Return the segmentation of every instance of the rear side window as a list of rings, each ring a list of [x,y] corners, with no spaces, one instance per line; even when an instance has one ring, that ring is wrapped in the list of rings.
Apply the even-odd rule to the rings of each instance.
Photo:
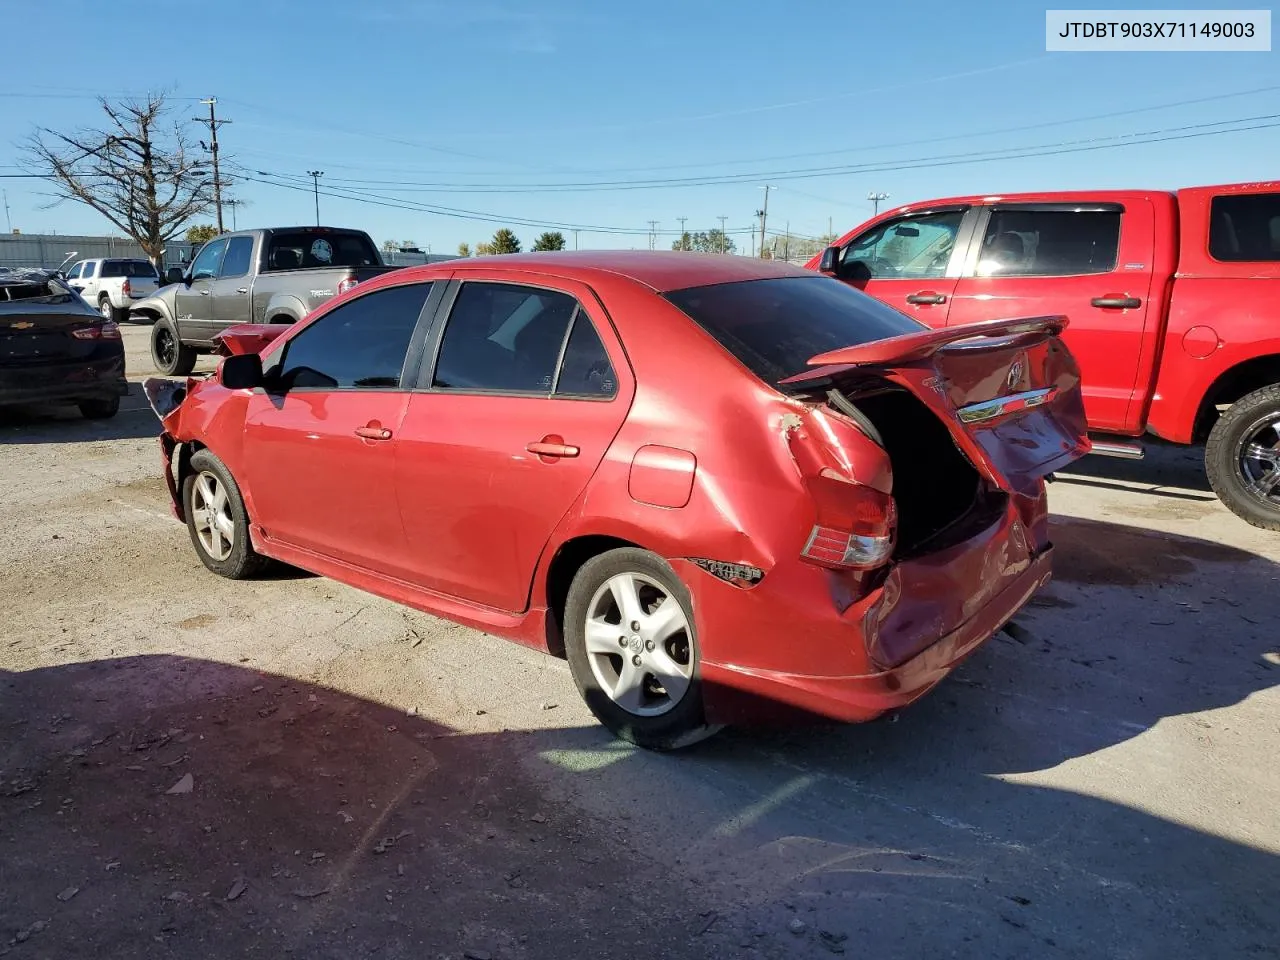
[[[664,295],[761,379],[772,385],[805,370],[811,357],[835,349],[925,330],[925,326],[834,278],[817,276],[777,278],[729,283],[671,291]]]
[[[577,300],[566,294],[546,289],[498,283],[469,282],[462,285],[445,328],[433,378],[433,386],[447,389],[550,394],[555,386],[556,371],[570,322],[578,311]]]
[[[617,390],[616,377],[607,353],[597,331],[585,313],[580,308],[574,318],[572,327],[565,347],[560,370],[556,381],[555,392],[556,396],[606,398],[614,396]]]
[[[1224,262],[1280,262],[1280,193],[1263,194],[1226,196],[1215,197],[1211,202],[1209,241],[1210,255],[1216,260]]]
[[[1005,208],[997,208],[992,211],[977,263],[977,275],[985,277],[1030,276],[1071,276],[1114,272],[1117,263],[1122,212],[1118,209],[1084,211]]]
[[[297,334],[286,346],[277,376],[284,389],[398,388],[413,333],[430,291],[430,283],[397,286],[368,293],[332,310]]]
[[[247,236],[231,237],[218,275],[223,278],[233,278],[243,276],[249,272],[253,247],[253,238]]]
[[[93,278],[97,267],[97,261],[89,261],[84,264],[81,276],[81,279],[88,279]]]
[[[103,262],[102,273],[103,278],[113,277],[148,278],[157,278],[157,273],[154,267],[149,261],[141,260],[117,260]]]

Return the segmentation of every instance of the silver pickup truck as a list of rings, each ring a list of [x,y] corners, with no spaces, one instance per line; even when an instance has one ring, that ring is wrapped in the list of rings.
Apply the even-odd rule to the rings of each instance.
[[[212,351],[216,334],[238,323],[291,323],[299,320],[318,305],[362,281],[398,268],[385,265],[369,235],[357,230],[322,227],[289,227],[243,231],[222,235],[205,244],[186,268],[172,268],[165,274],[166,286],[130,307],[129,317],[133,322],[152,323],[151,348],[153,363],[162,374],[179,377],[191,371],[199,354]]]

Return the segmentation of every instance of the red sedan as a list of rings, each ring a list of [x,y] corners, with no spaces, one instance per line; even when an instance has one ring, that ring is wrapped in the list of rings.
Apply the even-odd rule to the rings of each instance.
[[[681,253],[594,252],[477,258],[397,271],[340,295],[293,327],[234,327],[221,337],[228,356],[207,380],[149,381],[175,510],[207,568],[230,579],[250,576],[272,558],[566,658],[589,709],[614,733],[645,747],[672,749],[724,725],[778,711],[863,721],[919,698],[1007,622],[1051,576],[1044,477],[1088,452],[1077,368],[1059,337],[1064,318],[1001,321],[934,331],[834,279],[752,258]]]

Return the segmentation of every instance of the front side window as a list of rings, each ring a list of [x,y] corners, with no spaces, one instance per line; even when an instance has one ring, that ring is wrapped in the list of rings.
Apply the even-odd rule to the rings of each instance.
[[[924,330],[925,326],[885,304],[831,277],[815,276],[752,280],[675,290],[664,295],[757,376],[771,385],[806,370],[811,357],[841,348]]]
[[[944,277],[965,210],[952,210],[894,220],[878,226],[854,240],[845,248],[841,261],[839,274],[842,279],[923,279]]]
[[[212,241],[204,247],[196,258],[192,267],[191,275],[193,281],[216,277],[227,243],[225,239]]]
[[[555,375],[569,325],[579,308],[576,299],[566,294],[539,288],[497,283],[469,282],[462,285],[445,327],[433,378],[433,387],[451,389],[550,394],[555,386]]]
[[[253,238],[248,236],[230,237],[225,255],[223,259],[219,275],[222,278],[232,278],[244,276],[249,272],[253,248]]]
[[[318,389],[397,388],[413,334],[432,284],[422,283],[380,289],[354,299],[334,309],[303,329],[287,343],[274,377],[284,390],[304,388]]]
[[[998,208],[992,211],[977,263],[977,275],[985,277],[1034,276],[1039,277],[1099,274],[1113,272],[1117,265],[1122,214],[1121,210],[1061,210]]]
[[[77,263],[70,271],[67,275],[67,280],[72,280],[79,279],[84,267],[84,263]]]
[[[1280,262],[1280,193],[1264,194],[1240,195],[1214,197],[1211,202],[1209,241],[1210,256],[1222,262]]]

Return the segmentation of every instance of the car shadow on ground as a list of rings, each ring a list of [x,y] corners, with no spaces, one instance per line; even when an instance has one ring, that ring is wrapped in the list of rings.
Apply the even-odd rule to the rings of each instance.
[[[1100,488],[1131,490],[1136,485],[1145,492],[1174,499],[1216,501],[1205,472],[1202,448],[1167,444],[1154,441],[1144,441],[1144,458],[1133,460],[1097,455],[1084,457],[1056,475],[1056,481]]]
[[[47,404],[0,408],[0,444],[84,443],[155,437],[160,434],[160,424],[148,403],[140,383],[130,382],[128,395],[121,398],[120,411],[114,417],[103,420],[86,420],[74,405],[57,405]]]
[[[1230,766],[1240,739],[1275,727],[1270,713],[1219,720],[1211,711],[1248,703],[1277,685],[1269,627],[1280,618],[1275,564],[1229,547],[1109,523],[1054,521],[1056,583],[1029,610],[1021,640],[997,637],[933,694],[891,719],[856,727],[731,730],[686,753],[654,756],[617,743],[598,727],[468,733],[318,684],[208,660],[171,655],[123,657],[0,674],[0,948],[58,957],[404,957],[827,957],[839,952],[890,957],[1267,957],[1280,929],[1271,901],[1280,885],[1280,857],[1247,841],[1275,842],[1274,833],[1227,808],[1202,830],[1161,813],[1167,794],[1197,795],[1208,778],[1226,778],[1246,794],[1253,781]],[[1100,590],[1133,595],[1104,616],[1094,608]],[[1138,759],[1124,748],[1137,737],[1152,741]]]

